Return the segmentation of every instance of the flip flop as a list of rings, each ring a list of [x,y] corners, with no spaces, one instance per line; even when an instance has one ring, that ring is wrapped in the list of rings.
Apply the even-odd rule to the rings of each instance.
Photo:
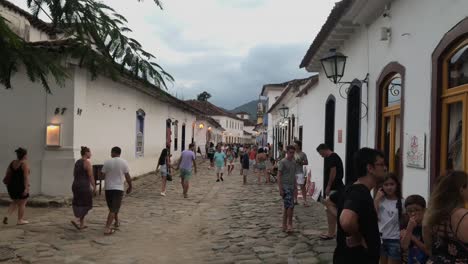
[[[70,222],[77,230],[81,230],[81,228],[79,226],[75,221],[71,220]]]
[[[335,236],[331,236],[327,234],[321,234],[319,238],[322,240],[331,240],[335,238]]]
[[[110,232],[104,232],[104,235],[108,236],[106,235],[111,235],[115,233],[116,231],[116,230],[112,228],[111,227]]]

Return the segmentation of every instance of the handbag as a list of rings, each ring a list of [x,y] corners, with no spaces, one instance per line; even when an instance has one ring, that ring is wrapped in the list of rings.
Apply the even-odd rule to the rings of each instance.
[[[8,185],[11,181],[12,176],[11,167],[11,163],[4,178],[3,179],[3,183],[6,185]]]

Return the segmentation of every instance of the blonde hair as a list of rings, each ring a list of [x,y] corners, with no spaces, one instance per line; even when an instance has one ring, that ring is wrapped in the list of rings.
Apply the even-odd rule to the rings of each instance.
[[[423,225],[428,227],[432,227],[439,224],[448,219],[449,219],[452,212],[456,208],[464,206],[464,201],[460,194],[460,188],[467,186],[468,176],[464,171],[451,171],[448,175],[439,177],[440,179],[431,195],[429,202],[429,205],[424,218]]]

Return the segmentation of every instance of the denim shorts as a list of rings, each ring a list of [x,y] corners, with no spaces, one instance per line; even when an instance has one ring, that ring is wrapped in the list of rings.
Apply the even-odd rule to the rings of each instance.
[[[289,208],[294,208],[294,189],[289,187],[283,187],[283,198],[284,208],[288,209]]]
[[[381,256],[386,256],[390,259],[400,260],[401,258],[401,251],[400,240],[398,239],[382,239],[381,252]]]

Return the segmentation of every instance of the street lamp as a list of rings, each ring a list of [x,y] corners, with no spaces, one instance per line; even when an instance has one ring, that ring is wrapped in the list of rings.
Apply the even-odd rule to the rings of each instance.
[[[341,53],[336,51],[334,48],[329,50],[329,51],[325,56],[325,57],[320,60],[323,68],[327,77],[331,81],[336,84],[339,83],[344,74],[344,73],[347,57]]]
[[[287,107],[283,105],[280,109],[279,107],[279,112],[281,117],[286,118],[288,117],[289,111],[289,107]]]

